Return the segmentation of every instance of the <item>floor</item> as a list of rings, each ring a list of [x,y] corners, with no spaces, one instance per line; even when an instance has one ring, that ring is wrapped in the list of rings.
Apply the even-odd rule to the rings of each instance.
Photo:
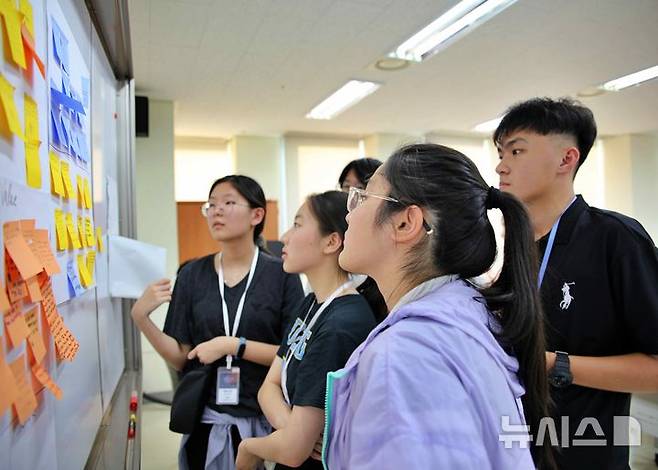
[[[168,430],[169,416],[169,406],[146,402],[142,408],[142,470],[177,470],[177,455],[181,436]],[[631,448],[631,464],[632,470],[658,470],[658,466],[654,462],[654,438],[646,434],[642,434],[642,446]]]

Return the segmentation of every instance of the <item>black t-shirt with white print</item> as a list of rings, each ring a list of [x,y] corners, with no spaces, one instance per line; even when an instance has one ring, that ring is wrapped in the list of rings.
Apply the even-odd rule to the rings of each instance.
[[[292,354],[287,370],[287,390],[292,406],[309,406],[324,409],[326,394],[326,376],[328,372],[335,371],[343,367],[352,353],[367,337],[376,324],[374,315],[365,299],[360,295],[356,294],[337,297],[322,313],[309,332],[308,325],[314,315],[322,305],[317,303],[314,294],[309,294],[299,308],[299,315],[285,335],[277,355],[285,362],[288,354]],[[309,470],[314,469],[323,469],[320,461],[309,458],[300,468]],[[278,463],[276,469],[281,470],[289,468]]]
[[[179,342],[193,347],[218,336],[225,336],[217,273],[214,264],[214,254],[190,262],[181,269],[175,284],[164,327],[164,332]],[[284,334],[297,313],[297,307],[304,298],[299,276],[283,272],[281,260],[261,251],[257,263],[253,278],[246,296],[241,320],[237,332],[238,338],[243,335],[246,339],[271,344],[280,344]],[[270,367],[243,360],[234,360],[233,365],[240,367],[240,396],[238,405],[215,405],[216,370],[213,371],[207,405],[217,411],[240,417],[252,417],[262,414],[257,399],[257,393]],[[228,309],[229,325],[233,328],[238,304],[246,286],[247,275],[239,283],[232,287],[225,286],[224,294]],[[225,358],[218,363],[225,366]]]

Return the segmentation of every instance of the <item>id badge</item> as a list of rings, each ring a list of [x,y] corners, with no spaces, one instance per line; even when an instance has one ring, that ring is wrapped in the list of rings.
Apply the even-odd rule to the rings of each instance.
[[[239,401],[240,373],[240,367],[234,367],[228,368],[226,367],[219,367],[217,371],[216,398],[216,405],[237,405]]]

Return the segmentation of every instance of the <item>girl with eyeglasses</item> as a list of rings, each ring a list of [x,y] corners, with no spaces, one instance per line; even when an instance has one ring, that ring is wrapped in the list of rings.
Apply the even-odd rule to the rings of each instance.
[[[530,223],[522,204],[514,197],[487,186],[473,162],[453,149],[429,143],[400,148],[374,173],[365,190],[351,189],[345,247],[339,258],[342,269],[368,274],[375,279],[391,311],[352,355],[343,369],[327,376],[327,424],[323,454],[325,468],[332,470],[360,469],[520,469],[551,468],[550,444],[530,450],[529,435],[536,435],[540,420],[547,415],[548,398],[542,313],[537,294],[536,256]],[[501,209],[505,224],[504,263],[497,281],[485,288],[475,286],[469,280],[489,270],[497,254],[495,235],[486,213],[493,208]]]
[[[278,462],[276,469],[281,470],[292,467],[310,470],[322,469],[318,451],[311,457],[323,431],[326,373],[342,368],[354,349],[365,339],[376,323],[375,316],[370,306],[370,299],[358,294],[347,272],[338,265],[338,258],[343,249],[344,234],[347,227],[346,193],[330,191],[310,196],[297,212],[293,227],[282,236],[284,271],[292,273],[303,273],[307,276],[313,291],[299,307],[296,319],[283,341],[259,394],[259,401],[266,416],[277,431],[267,437],[242,440],[236,463],[238,470],[251,470],[263,460]]]
[[[222,244],[222,251],[190,262],[179,273],[172,293],[163,332],[148,317],[148,309],[140,309],[132,315],[136,324],[156,350],[173,368],[186,372],[203,364],[211,364],[208,391],[202,416],[192,432],[183,436],[179,458],[179,468],[230,470],[235,468],[234,460],[240,439],[266,435],[272,430],[263,415],[257,400],[257,394],[289,324],[296,314],[295,306],[304,298],[299,276],[283,272],[282,261],[264,252],[258,244],[265,223],[266,201],[262,188],[254,179],[240,175],[230,175],[215,181],[210,189],[208,201],[202,207],[212,238]]]

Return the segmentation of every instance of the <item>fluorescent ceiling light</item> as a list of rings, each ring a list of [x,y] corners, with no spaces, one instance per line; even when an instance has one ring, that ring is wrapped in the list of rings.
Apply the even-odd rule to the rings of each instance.
[[[308,119],[331,119],[378,89],[380,84],[368,81],[351,80],[311,110],[306,116]]]
[[[609,91],[619,91],[628,87],[633,86],[658,77],[658,65],[657,65],[619,78],[611,81],[609,81],[600,86],[600,88]]]
[[[438,52],[449,45],[449,43],[468,33],[515,2],[517,0],[463,0],[427,26],[397,47],[395,51],[388,55],[392,57],[419,62]]]
[[[494,131],[498,126],[502,120],[502,117],[497,117],[497,118],[481,123],[477,125],[473,128],[474,131],[482,133],[490,133]]]

